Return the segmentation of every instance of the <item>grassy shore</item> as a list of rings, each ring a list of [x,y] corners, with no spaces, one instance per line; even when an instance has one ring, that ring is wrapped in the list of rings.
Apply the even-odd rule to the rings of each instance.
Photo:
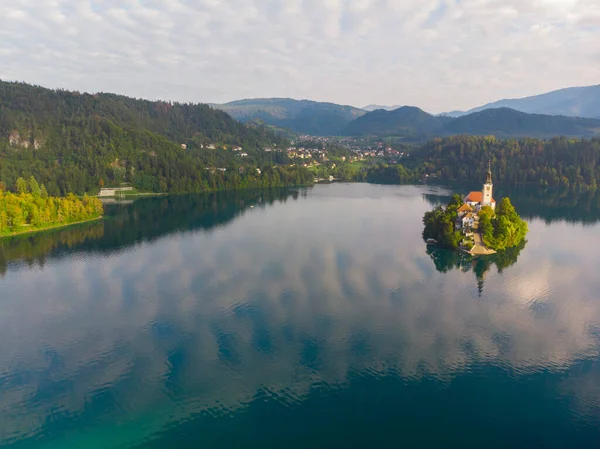
[[[86,220],[68,223],[56,223],[52,225],[39,228],[37,228],[30,226],[26,226],[22,227],[17,231],[10,233],[4,233],[0,234],[0,239],[7,238],[27,234],[31,234],[45,231],[58,229],[76,225],[90,222],[99,220],[103,218],[103,216],[96,217]]]

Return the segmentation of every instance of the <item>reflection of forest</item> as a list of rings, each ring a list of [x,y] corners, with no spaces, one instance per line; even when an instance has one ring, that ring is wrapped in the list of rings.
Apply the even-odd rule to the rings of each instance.
[[[67,250],[91,240],[97,240],[102,238],[104,234],[104,225],[103,221],[95,221],[56,230],[26,234],[0,239],[0,275],[4,275],[7,270],[9,262],[16,261],[22,261],[31,266],[35,265],[44,266],[48,254],[54,250],[59,249]]]
[[[516,263],[521,250],[525,247],[526,243],[524,240],[519,246],[498,253],[491,256],[477,257],[472,257],[461,252],[447,250],[431,246],[427,246],[427,253],[433,261],[437,271],[444,273],[454,269],[458,269],[464,272],[474,271],[476,278],[480,297],[484,288],[485,276],[494,264],[500,274],[504,269]]]
[[[512,204],[524,220],[538,218],[548,223],[559,221],[564,221],[575,223],[593,224],[600,221],[600,190],[575,193],[569,190],[547,189],[543,190],[531,187],[527,187],[508,189],[498,185],[495,192],[496,201],[506,196],[510,197]],[[448,203],[449,193],[448,196],[436,195],[424,195],[425,200],[434,205]],[[468,187],[453,187],[452,191],[463,192],[469,192]]]
[[[297,189],[270,189],[221,192],[215,194],[174,196],[141,199],[132,203],[105,205],[105,220],[89,223],[51,231],[0,239],[0,275],[4,275],[10,262],[24,262],[31,266],[38,264],[43,267],[50,252],[55,256],[73,251],[97,252],[104,253],[122,249],[142,241],[151,241],[174,232],[192,231],[202,229],[206,230],[223,225],[233,220],[250,207],[265,207],[276,202],[284,202],[289,198],[296,199],[305,192]]]

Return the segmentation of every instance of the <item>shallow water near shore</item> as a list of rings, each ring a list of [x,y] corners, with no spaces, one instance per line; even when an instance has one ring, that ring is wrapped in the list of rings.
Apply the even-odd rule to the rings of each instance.
[[[600,448],[600,251],[600,200],[596,195],[559,193],[544,196],[534,191],[498,191],[496,200],[508,192],[519,213],[529,222],[530,231],[526,245],[488,258],[476,259],[427,247],[421,238],[423,213],[448,197],[449,190],[424,186],[379,186],[364,184],[333,184],[304,189],[233,192],[212,195],[146,198],[127,204],[107,204],[105,219],[47,233],[0,241],[0,447],[15,448],[352,448],[375,447]]]

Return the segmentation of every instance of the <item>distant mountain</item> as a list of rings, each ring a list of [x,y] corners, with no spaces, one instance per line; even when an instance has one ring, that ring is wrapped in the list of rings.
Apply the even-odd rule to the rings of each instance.
[[[559,115],[573,117],[600,118],[600,84],[595,86],[566,88],[539,95],[517,99],[505,99],[484,105],[465,112],[459,111],[453,111],[442,115],[457,117],[484,110],[496,108],[510,108],[519,111],[532,114]]]
[[[242,122],[248,122],[258,119],[268,125],[291,130],[300,133],[315,135],[333,135],[340,134],[351,121],[365,114],[366,111],[350,106],[304,100],[297,100],[285,98],[272,98],[268,99],[250,99],[235,101],[224,104],[216,104],[210,105],[226,112],[234,118]]]
[[[392,135],[411,136],[416,137],[422,135],[429,135],[438,133],[442,131],[444,124],[448,119],[431,115],[416,107],[406,106],[390,111],[379,109],[362,116],[350,123],[346,129],[346,134],[355,136],[364,135],[368,135],[387,136]]]
[[[393,111],[378,110],[367,114],[351,122],[346,129],[347,135],[360,136],[368,135],[383,136],[399,136],[416,139],[425,139],[436,136],[443,136],[459,134],[482,135],[494,135],[498,137],[521,137],[526,136],[543,138],[562,135],[567,136],[590,137],[600,135],[600,119],[595,119],[535,114],[528,114],[508,108],[490,109],[455,118],[444,116],[434,116],[414,107],[403,107]]]
[[[589,137],[600,134],[600,119],[595,119],[535,114],[529,114],[507,108],[496,108],[474,113],[449,120],[443,130],[448,134],[495,135],[499,137],[519,136],[544,137],[556,136],[560,135]]]
[[[369,111],[369,112],[381,109],[389,111],[397,109],[401,107],[401,105],[395,105],[391,106],[381,105],[372,104],[366,106],[362,108],[364,111]]]

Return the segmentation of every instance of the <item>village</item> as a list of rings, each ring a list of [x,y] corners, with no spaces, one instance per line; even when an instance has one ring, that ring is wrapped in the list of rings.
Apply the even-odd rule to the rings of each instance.
[[[341,164],[351,164],[358,167],[370,161],[378,160],[388,163],[397,163],[403,158],[410,156],[408,152],[404,151],[403,146],[390,145],[380,141],[366,141],[362,139],[325,137],[304,135],[298,135],[287,147],[267,146],[257,150],[246,150],[240,145],[229,145],[212,142],[180,143],[181,149],[185,151],[205,150],[232,152],[235,157],[249,160],[241,166],[234,169],[241,174],[247,172],[249,166],[258,165],[252,163],[263,158],[259,154],[279,154],[278,159],[287,158],[289,166],[300,166],[321,173],[321,169],[335,169]],[[227,167],[212,165],[204,168],[212,173],[225,172],[233,169],[231,165]],[[261,169],[256,167],[256,172],[260,175]]]

